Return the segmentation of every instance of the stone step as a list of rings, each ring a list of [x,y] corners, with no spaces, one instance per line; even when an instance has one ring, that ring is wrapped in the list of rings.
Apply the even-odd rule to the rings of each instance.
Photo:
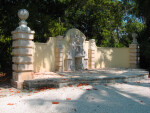
[[[130,82],[139,81],[139,80],[148,78],[148,74],[142,74],[142,75],[126,76],[118,77],[120,76],[110,77],[98,78],[90,77],[68,78],[48,78],[29,80],[25,80],[23,84],[23,88],[26,89],[30,90],[33,89],[45,87],[50,88],[58,88],[66,86],[73,85],[80,83],[89,83],[87,84],[94,83],[104,84],[107,83],[117,83]]]

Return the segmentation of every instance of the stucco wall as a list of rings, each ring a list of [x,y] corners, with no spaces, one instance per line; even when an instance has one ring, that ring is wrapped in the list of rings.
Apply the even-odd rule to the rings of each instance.
[[[100,68],[111,67],[119,67],[128,68],[129,66],[129,48],[109,48],[97,47],[95,55],[95,64],[96,68]]]
[[[34,46],[34,72],[41,72],[56,71],[57,67],[59,67],[58,65],[61,61],[62,66],[62,70],[65,71],[66,69],[66,55],[67,53],[70,49],[70,43],[72,35],[77,34],[81,37],[85,37],[86,38],[84,34],[77,29],[70,29],[66,34],[64,38],[60,37],[50,37],[48,42],[46,43],[35,43]],[[84,49],[88,55],[88,51],[89,52],[88,58],[89,57],[89,62],[91,62],[91,60],[95,61],[94,65],[95,64],[94,68],[99,68],[116,67],[129,68],[129,48],[110,48],[96,47],[95,43],[94,45],[95,51],[95,56],[90,57],[91,52],[90,54],[89,50],[91,50],[91,40],[89,41],[85,41],[83,45],[84,45]],[[60,55],[59,52],[55,50],[59,50],[61,48],[63,53],[64,54]],[[60,60],[60,56],[62,56],[62,60]]]
[[[48,42],[46,43],[35,43],[34,50],[34,72],[42,72],[51,71],[55,71],[55,66],[56,68],[55,63],[55,50],[56,38],[52,37],[50,37]]]

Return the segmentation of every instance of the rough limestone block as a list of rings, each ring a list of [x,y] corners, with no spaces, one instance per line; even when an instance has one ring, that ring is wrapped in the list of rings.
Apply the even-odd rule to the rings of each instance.
[[[13,40],[23,39],[26,40],[33,40],[34,37],[33,33],[27,33],[19,32],[15,32],[17,33],[13,33]]]
[[[134,53],[138,52],[138,50],[134,48],[135,49],[130,49],[129,51],[131,52],[129,53]]]
[[[95,50],[92,50],[91,53],[92,55],[95,54]]]
[[[62,58],[63,57],[63,53],[59,53],[59,57]]]
[[[91,65],[95,65],[95,62],[91,62]]]
[[[13,50],[13,55],[17,55],[17,56],[21,55],[21,56],[25,55],[26,56],[34,54],[33,53],[33,49],[31,48],[16,48],[14,49]]]
[[[30,71],[31,70],[32,72],[33,68],[33,64],[18,64],[18,71]]]
[[[13,80],[16,81],[18,80],[18,76],[17,76],[16,72],[13,72]]]
[[[17,64],[13,64],[12,67],[13,70],[18,70],[18,65]]]
[[[134,64],[130,64],[130,68],[136,68],[137,66],[135,63]]]
[[[130,64],[137,64],[137,61],[130,61]]]
[[[18,72],[19,71],[32,71],[33,69],[33,64],[13,64],[13,70]]]
[[[136,57],[137,55],[137,53],[130,53],[130,55],[129,53],[130,57]]]
[[[23,82],[24,80],[28,80],[32,79],[32,72],[13,72],[13,80],[16,81]]]
[[[91,61],[95,61],[95,57],[91,57]]]
[[[138,48],[138,45],[136,44],[131,44],[130,43],[129,48]]]
[[[63,62],[59,62],[58,65],[59,66],[63,66]]]
[[[137,60],[137,57],[130,57],[130,59],[131,61],[136,60]]]
[[[63,61],[63,58],[59,58],[58,61],[61,62]]]
[[[12,58],[14,63],[19,63],[17,64],[21,63],[25,63],[23,64],[28,63],[33,63],[33,57],[31,56],[16,56]]]
[[[23,89],[23,82],[14,81],[12,78],[11,82],[12,86],[18,89]]]
[[[63,49],[59,49],[59,52],[62,53],[63,53]]]
[[[15,47],[19,47],[32,48],[34,46],[34,42],[30,40],[16,40],[15,42],[14,40],[12,46]]]

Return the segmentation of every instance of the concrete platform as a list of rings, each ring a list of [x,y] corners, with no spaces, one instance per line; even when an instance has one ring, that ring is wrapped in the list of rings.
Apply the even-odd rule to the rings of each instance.
[[[114,68],[104,68],[104,69],[86,70],[82,71],[70,72],[48,72],[34,73],[33,78],[32,80],[25,80],[23,84],[23,88],[26,89],[31,89],[44,87],[57,88],[69,85],[72,85],[80,83],[103,83],[101,84],[108,83],[117,83],[138,81],[139,80],[148,78],[149,72],[142,69],[132,69]]]

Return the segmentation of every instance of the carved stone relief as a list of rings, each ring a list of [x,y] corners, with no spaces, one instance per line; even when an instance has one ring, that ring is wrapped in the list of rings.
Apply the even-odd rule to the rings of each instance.
[[[83,70],[88,68],[88,63],[87,65],[88,59],[88,55],[84,49],[85,37],[82,37],[78,34],[71,34],[70,36],[71,40],[70,38],[70,44],[69,44],[70,46],[69,51],[67,53],[67,71]]]

